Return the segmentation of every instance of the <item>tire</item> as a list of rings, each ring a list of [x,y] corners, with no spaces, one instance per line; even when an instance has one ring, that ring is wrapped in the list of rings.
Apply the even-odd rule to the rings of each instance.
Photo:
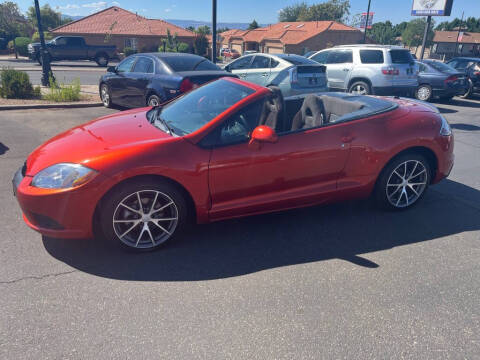
[[[110,90],[107,84],[103,83],[102,83],[100,87],[100,97],[103,104],[106,108],[112,108],[113,104],[111,99],[111,95]]]
[[[407,153],[396,158],[385,167],[377,181],[375,189],[375,198],[379,206],[385,209],[392,210],[405,210],[417,204],[423,197],[430,183],[431,177],[431,169],[428,162],[424,156],[414,153]]]
[[[367,95],[371,94],[371,89],[369,84],[363,81],[355,81],[355,82],[351,84],[348,90],[349,93],[351,93],[359,95]]]
[[[422,101],[430,101],[432,98],[432,87],[426,84],[423,84],[419,86],[415,92],[415,98]]]
[[[161,104],[161,100],[160,97],[154,94],[152,95],[150,95],[147,100],[147,106],[151,106],[153,107],[157,106]]]
[[[186,200],[181,192],[173,185],[166,182],[150,180],[143,180],[123,184],[108,194],[106,199],[102,203],[100,214],[100,223],[103,235],[107,240],[112,241],[125,249],[136,252],[142,252],[156,250],[167,242],[177,238],[185,229],[188,222],[188,209]],[[140,201],[143,205],[139,206]]]
[[[470,78],[468,80],[469,87],[466,93],[462,95],[459,95],[459,97],[463,99],[467,99],[471,98],[473,91],[473,83]]]
[[[109,60],[108,55],[104,53],[99,53],[101,54],[97,54],[95,58],[95,62],[96,62],[98,66],[105,67],[108,65]]]

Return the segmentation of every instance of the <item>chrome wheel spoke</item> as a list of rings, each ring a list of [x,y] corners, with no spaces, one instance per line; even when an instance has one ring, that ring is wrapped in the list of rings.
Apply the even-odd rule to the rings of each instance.
[[[158,223],[157,219],[153,219],[155,220],[152,219],[152,224],[153,223],[164,232],[168,234],[169,235],[171,235],[171,233],[162,226],[159,224]]]
[[[428,180],[426,168],[420,161],[414,160],[408,160],[398,165],[391,173],[386,185],[386,196],[391,205],[398,208],[408,207],[417,201],[422,195],[427,185]]]
[[[165,205],[164,205],[158,209],[155,210],[150,213],[151,214],[153,214],[165,209],[166,208],[172,205],[174,205],[173,201],[170,202]]]
[[[128,206],[122,202],[120,205],[121,206],[122,206],[131,211],[140,215],[144,215],[138,210],[136,210]]]
[[[138,221],[136,222],[122,234],[118,237],[122,238],[126,235],[137,226],[140,222],[141,221]]]

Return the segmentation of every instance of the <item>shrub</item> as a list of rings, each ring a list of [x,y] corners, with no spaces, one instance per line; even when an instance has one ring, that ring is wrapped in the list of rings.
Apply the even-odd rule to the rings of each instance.
[[[190,52],[190,47],[187,43],[181,42],[180,44],[179,42],[177,49],[178,47],[178,52],[182,53],[186,53]]]
[[[137,51],[129,47],[125,47],[123,51],[126,57],[127,57],[133,54],[137,53]]]
[[[4,98],[10,98],[23,99],[34,98],[36,94],[33,88],[28,75],[26,72],[19,71],[7,68],[2,70],[0,75],[1,79],[0,96]]]
[[[44,99],[56,102],[65,102],[78,101],[81,99],[80,92],[81,88],[79,79],[75,79],[70,85],[61,84],[57,84],[51,77],[50,80],[50,88],[48,93],[43,96]]]
[[[37,30],[32,36],[32,42],[40,42],[40,38],[39,33]],[[51,40],[53,37],[53,35],[52,34],[48,32],[44,32],[44,37],[45,41]]]
[[[19,37],[15,38],[15,46],[18,54],[22,56],[28,56],[28,46],[31,42],[30,38],[24,37]],[[9,41],[9,48],[13,49],[13,41]]]

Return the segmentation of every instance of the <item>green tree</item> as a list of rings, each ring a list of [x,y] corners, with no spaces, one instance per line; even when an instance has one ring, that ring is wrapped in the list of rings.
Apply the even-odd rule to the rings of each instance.
[[[300,21],[316,21],[331,20],[340,22],[344,22],[349,14],[350,4],[350,0],[330,0],[323,3],[311,5],[308,9],[301,12],[297,20]]]
[[[410,47],[415,47],[421,45],[422,43],[424,31],[426,24],[426,20],[423,18],[418,18],[420,19],[411,20],[407,25],[405,29],[402,33],[402,39],[403,43]],[[427,45],[433,39],[434,33],[432,29],[433,25],[431,25],[427,34]]]
[[[393,45],[397,43],[396,38],[397,36],[394,27],[390,21],[385,21],[387,22],[382,22],[374,23],[371,29],[368,30],[368,35],[375,43],[389,45]]]
[[[279,22],[293,22],[297,21],[301,13],[307,11],[308,7],[308,6],[306,2],[300,2],[290,6],[286,6],[286,7],[280,10],[278,17]]]
[[[189,26],[185,28],[187,29],[185,30],[188,30],[192,32],[195,32],[196,30],[197,29],[193,26]]]
[[[259,28],[259,26],[255,19],[249,24],[248,29],[248,30],[252,30],[258,28]]]
[[[199,34],[209,35],[211,34],[211,30],[209,26],[207,25],[202,25],[204,26],[199,26],[196,31]]]
[[[0,4],[0,37],[5,39],[7,42],[19,36],[30,37],[33,32],[33,29],[26,18],[22,15],[16,3],[9,1],[7,1]]]
[[[463,31],[474,32],[480,32],[480,18],[469,17],[463,21],[458,18],[456,18],[450,22],[446,21],[439,23],[435,30],[448,31],[452,31],[457,29],[461,27]]]
[[[71,19],[62,20],[61,13],[54,10],[47,3],[40,8],[40,14],[42,21],[42,25],[45,30],[52,29],[62,25],[71,21]],[[27,17],[30,23],[36,28],[38,27],[37,22],[35,7],[31,6],[27,12]]]
[[[195,54],[202,56],[206,55],[208,46],[208,40],[205,33],[197,32],[196,36],[194,40],[194,48]]]

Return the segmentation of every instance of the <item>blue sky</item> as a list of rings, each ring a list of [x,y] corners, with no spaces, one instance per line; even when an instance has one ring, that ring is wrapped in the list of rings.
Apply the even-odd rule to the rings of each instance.
[[[40,5],[48,3],[62,13],[72,15],[87,15],[113,5],[119,6],[125,9],[133,11],[149,18],[198,20],[207,21],[211,19],[211,0],[120,0],[116,1],[100,0],[52,0],[48,1],[40,0]],[[251,22],[254,18],[261,24],[276,23],[278,10],[284,7],[298,2],[298,0],[217,0],[218,14],[217,21],[224,22]],[[389,20],[395,23],[411,19],[410,12],[412,0],[372,0],[371,10],[375,13],[373,22]],[[463,10],[469,16],[480,17],[480,0],[454,0],[452,16],[448,18],[438,17],[437,22],[452,19],[456,17],[460,18]],[[351,15],[367,11],[368,0],[350,0],[351,6]],[[34,2],[30,0],[17,0],[21,10],[25,11]],[[322,1],[311,1],[307,3],[317,3]]]

